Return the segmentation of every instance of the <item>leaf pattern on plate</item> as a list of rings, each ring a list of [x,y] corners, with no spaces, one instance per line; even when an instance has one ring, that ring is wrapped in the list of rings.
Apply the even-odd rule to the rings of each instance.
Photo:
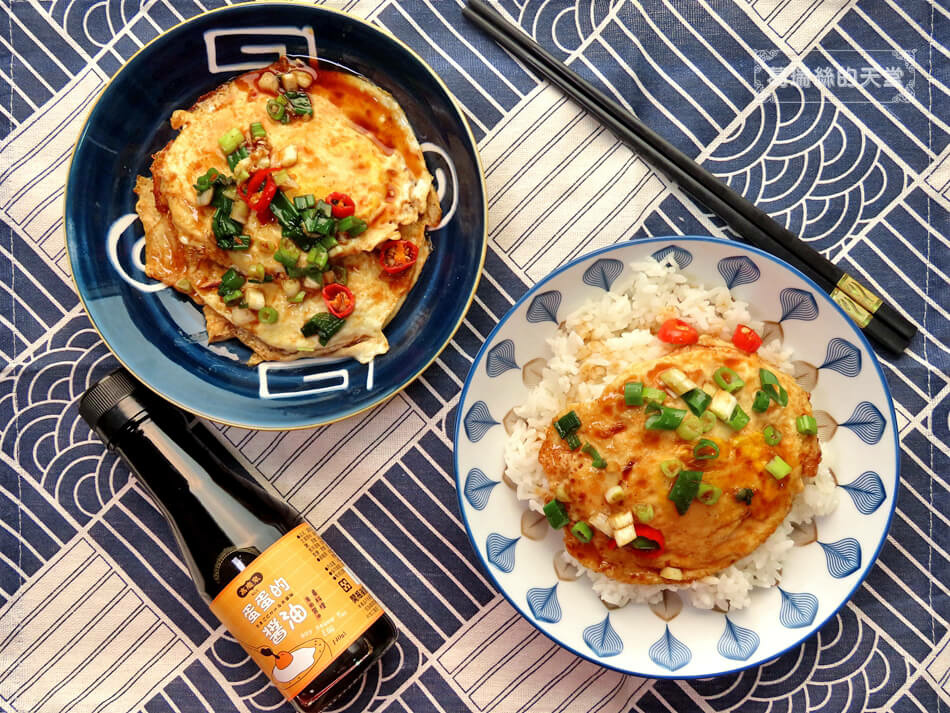
[[[544,514],[528,509],[522,514],[521,521],[521,531],[523,535],[533,540],[543,540],[546,536],[550,528],[546,517]]]
[[[502,424],[505,430],[507,435],[511,435],[514,429],[514,425],[521,420],[515,412],[515,408],[512,408],[507,412],[503,418]]]
[[[660,249],[652,253],[651,257],[658,262],[662,264],[674,264],[682,270],[692,262],[693,257],[691,252],[677,245],[673,244]]]
[[[860,373],[862,365],[862,357],[860,349],[845,339],[835,337],[829,341],[826,351],[825,361],[817,368],[833,370],[847,377],[855,377]]]
[[[757,649],[760,643],[760,637],[753,631],[735,624],[726,615],[725,620],[725,629],[718,642],[717,649],[722,656],[729,659],[740,661],[748,660]]]
[[[797,547],[803,547],[817,541],[818,538],[817,525],[814,519],[804,523],[793,523],[791,532],[789,536]]]
[[[523,383],[528,389],[532,389],[540,383],[543,377],[543,371],[547,364],[547,360],[543,358],[536,358],[526,363],[522,369],[522,379]]]
[[[472,443],[476,443],[481,440],[484,436],[493,426],[498,425],[498,422],[494,420],[488,408],[487,404],[483,401],[479,400],[474,403],[465,416],[463,420],[465,431],[467,436]]]
[[[672,590],[664,590],[662,593],[662,598],[660,602],[648,605],[652,612],[661,619],[668,622],[677,617],[683,609],[683,602],[681,596]]]
[[[812,624],[817,614],[818,608],[818,599],[811,593],[791,593],[778,587],[782,600],[779,615],[779,622],[787,628],[801,628]]]
[[[553,290],[538,294],[531,300],[526,313],[526,318],[528,322],[537,323],[548,321],[558,324],[557,313],[561,303],[562,297],[561,293],[557,290]]]
[[[848,493],[858,511],[865,515],[869,515],[876,511],[887,498],[881,477],[875,471],[866,471],[849,484],[839,486]]]
[[[561,620],[562,614],[556,592],[557,584],[547,588],[532,588],[528,590],[526,597],[528,605],[535,619],[549,623],[556,623]]]
[[[599,287],[605,291],[609,291],[617,277],[621,274],[624,268],[623,263],[619,260],[607,258],[603,258],[596,261],[586,269],[581,280],[586,284],[595,287]]]
[[[483,510],[487,505],[492,491],[499,482],[488,478],[479,468],[472,468],[467,475],[464,486],[464,494],[469,503],[477,510]]]
[[[727,288],[732,289],[734,287],[746,284],[751,284],[757,281],[760,276],[760,271],[756,264],[747,256],[739,255],[721,259],[716,266],[719,273],[723,278],[726,284]]]
[[[814,295],[810,292],[797,288],[784,288],[779,295],[779,299],[782,309],[782,314],[778,322],[789,320],[814,321],[818,316],[819,310]]]
[[[847,428],[854,432],[863,442],[869,445],[877,444],[881,439],[887,422],[875,405],[867,401],[862,401],[855,408],[848,420],[838,425]]]
[[[509,370],[520,368],[515,360],[515,343],[510,339],[505,339],[490,349],[487,353],[485,363],[486,374],[490,377],[496,377]]]
[[[623,642],[610,623],[610,615],[608,614],[603,621],[589,626],[583,630],[582,637],[585,642],[598,657],[605,658],[620,654],[623,649]]]
[[[828,571],[834,577],[839,579],[847,576],[860,569],[862,558],[861,546],[856,539],[848,537],[832,543],[819,543],[825,554]]]
[[[578,566],[572,563],[566,562],[563,557],[564,550],[560,550],[554,555],[553,565],[555,572],[559,580],[568,582],[575,581],[581,576],[582,572]]]
[[[508,538],[497,533],[491,533],[486,540],[486,548],[487,558],[489,562],[505,573],[509,573],[514,569],[515,563],[515,551],[516,545],[520,538]]]
[[[671,671],[677,670],[688,664],[691,659],[691,652],[689,648],[672,634],[668,625],[666,625],[664,634],[649,648],[648,653],[651,660],[658,665]]]

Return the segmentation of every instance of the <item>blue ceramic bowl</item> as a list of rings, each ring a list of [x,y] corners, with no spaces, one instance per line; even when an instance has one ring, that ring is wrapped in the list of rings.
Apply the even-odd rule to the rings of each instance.
[[[255,2],[209,12],[177,26],[142,49],[115,76],[92,109],[76,147],[68,177],[65,217],[68,253],[79,294],[97,330],[121,362],[150,388],[191,412],[223,423],[259,429],[287,429],[313,426],[344,418],[376,405],[409,385],[450,341],[474,295],[484,261],[487,222],[484,180],[474,139],[458,105],[436,74],[404,44],[360,19],[328,9],[281,2]],[[315,56],[359,74],[391,93],[403,108],[423,149],[442,202],[443,224],[429,233],[434,248],[415,287],[386,331],[391,350],[367,366],[350,359],[245,365],[251,351],[235,340],[208,346],[203,316],[193,302],[145,276],[143,268],[143,230],[134,212],[136,175],[149,175],[151,156],[175,135],[168,122],[174,109],[188,108],[203,94],[244,71],[270,63],[278,56],[275,46],[290,55]]]

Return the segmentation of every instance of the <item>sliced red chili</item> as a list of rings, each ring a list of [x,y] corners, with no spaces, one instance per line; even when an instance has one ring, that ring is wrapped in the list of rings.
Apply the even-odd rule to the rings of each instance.
[[[332,216],[337,219],[349,217],[355,213],[355,204],[349,196],[343,193],[337,192],[333,192],[327,196],[326,200],[331,206],[332,212]]]
[[[266,183],[254,207],[257,212],[258,218],[261,223],[269,222],[272,214],[269,210],[270,204],[276,193],[277,186],[271,175],[266,175]]]
[[[635,524],[635,530],[638,537],[643,537],[657,543],[658,548],[650,550],[637,550],[638,553],[645,557],[653,558],[658,556],[665,550],[665,539],[661,531],[648,525],[642,524]]]
[[[243,200],[253,209],[258,210],[258,203],[252,199],[253,194],[257,192],[268,179],[270,174],[279,169],[261,169],[256,171],[243,188],[239,188],[237,191],[238,196]],[[276,183],[274,189],[276,192]]]
[[[380,248],[380,263],[385,272],[389,274],[398,274],[416,263],[418,255],[418,247],[414,243],[404,240],[391,240],[384,243]]]
[[[679,319],[668,319],[659,329],[657,336],[661,341],[676,345],[686,345],[695,343],[698,339],[698,334],[697,330],[685,322]]]
[[[732,338],[733,344],[738,348],[748,353],[753,353],[762,345],[763,340],[756,332],[746,325],[739,324],[736,329]]]
[[[323,286],[322,295],[330,313],[339,318],[344,318],[350,315],[353,311],[355,307],[355,299],[352,292],[344,285],[334,281],[334,283]]]

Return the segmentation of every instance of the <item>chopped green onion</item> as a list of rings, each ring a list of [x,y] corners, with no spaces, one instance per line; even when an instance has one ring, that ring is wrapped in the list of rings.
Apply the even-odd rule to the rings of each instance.
[[[676,429],[677,436],[683,440],[688,441],[693,441],[700,437],[702,430],[702,422],[697,416],[691,413],[687,413],[682,421]]]
[[[219,147],[226,156],[235,151],[245,140],[243,134],[240,129],[235,127],[231,129],[221,136],[218,140]]]
[[[814,416],[805,414],[803,414],[796,419],[796,428],[798,432],[804,435],[817,435],[817,422]]]
[[[306,337],[319,336],[319,341],[322,346],[326,346],[328,342],[343,326],[345,319],[337,317],[331,314],[321,312],[313,315],[301,328],[301,333]]]
[[[706,433],[710,431],[715,427],[716,421],[716,417],[712,412],[707,410],[700,418],[700,429],[701,433]]]
[[[722,494],[722,490],[717,486],[705,483],[700,483],[696,498],[702,503],[706,505],[713,505],[718,501]]]
[[[618,485],[614,485],[607,489],[604,496],[607,503],[611,504],[615,504],[623,500],[625,493],[622,487]]]
[[[728,421],[734,412],[737,405],[737,400],[733,395],[723,390],[718,390],[709,406],[709,410],[715,414],[721,421]]]
[[[250,236],[241,234],[233,237],[232,241],[231,250],[247,250],[250,248],[251,240]]]
[[[256,263],[247,270],[248,277],[255,279],[259,281],[263,281],[266,275],[264,266],[260,263]]]
[[[782,479],[788,475],[793,468],[779,456],[775,455],[772,459],[766,466],[766,470],[770,473],[777,479]]]
[[[667,478],[671,479],[676,477],[683,469],[685,467],[682,461],[678,459],[670,459],[663,461],[660,465],[661,473]]]
[[[758,413],[764,413],[768,409],[770,402],[769,394],[761,390],[756,391],[752,405],[753,410]]]
[[[651,415],[646,419],[645,426],[646,430],[675,430],[683,420],[686,415],[686,410],[673,408],[672,407],[660,407],[660,411]]]
[[[580,439],[576,433],[570,433],[565,439],[567,446],[568,444],[569,449],[573,451],[578,449],[581,445]]]
[[[777,378],[773,373],[765,369],[760,369],[760,381],[762,386],[762,390],[773,400],[781,406],[786,406],[788,402],[788,394],[784,387],[782,387]]]
[[[287,184],[290,180],[289,174],[287,170],[283,169],[271,175],[277,187]]]
[[[750,418],[738,404],[737,404],[730,418],[725,423],[731,428],[736,431],[739,431],[749,423]]]
[[[738,502],[743,502],[748,505],[751,505],[751,502],[754,495],[754,490],[750,488],[741,488],[735,492],[734,498]]]
[[[304,290],[300,290],[293,296],[287,299],[290,303],[302,303],[306,296],[306,292]]]
[[[243,292],[240,290],[233,290],[221,295],[224,302],[227,304],[240,300],[243,296]]]
[[[313,109],[309,97],[305,92],[290,91],[283,95],[290,103],[296,115],[313,114]]]
[[[182,278],[175,283],[175,287],[180,290],[184,292],[191,292],[193,288],[191,283],[187,278]]]
[[[351,237],[355,237],[361,234],[367,230],[368,224],[363,220],[355,216],[349,216],[340,220],[337,226],[337,230],[346,233]]]
[[[703,473],[699,471],[694,471],[682,470],[678,475],[668,495],[668,499],[672,501],[680,515],[684,515],[687,511],[692,501],[698,492]]]
[[[222,296],[227,293],[235,290],[239,290],[245,283],[245,277],[233,268],[229,268],[222,276],[220,285],[218,289],[218,294]]]
[[[728,367],[722,366],[714,372],[713,377],[718,386],[728,392],[733,393],[742,388],[745,384],[744,380],[740,377],[736,371]]]
[[[308,264],[313,265],[322,271],[326,266],[328,259],[328,254],[325,248],[319,245],[315,246],[308,252],[307,259]]]
[[[628,545],[635,549],[645,551],[650,551],[659,549],[660,547],[659,543],[651,539],[644,536],[636,536]]]
[[[659,378],[674,391],[677,395],[682,395],[698,387],[692,380],[691,380],[680,370],[675,368],[671,368],[659,374]]]
[[[554,427],[558,434],[562,438],[566,438],[568,434],[575,432],[582,426],[581,422],[575,411],[571,410],[554,422]]]
[[[266,111],[269,117],[275,121],[279,121],[283,119],[285,115],[285,109],[283,105],[275,99],[269,99],[266,104]]]
[[[583,521],[578,521],[572,526],[571,531],[575,538],[584,543],[590,542],[593,536],[593,533],[589,525]]]
[[[782,439],[782,434],[773,425],[767,425],[763,430],[763,436],[766,444],[770,446],[776,446]]]
[[[666,400],[667,395],[664,391],[652,388],[653,387],[644,387],[642,393],[644,402],[649,402],[657,404],[661,404]]]
[[[590,443],[586,443],[581,450],[592,457],[592,467],[599,469],[603,469],[606,468],[607,463],[600,455],[594,446]]]
[[[265,306],[258,311],[258,320],[267,324],[277,323],[279,315],[276,309],[269,306]]]
[[[320,244],[329,251],[340,244],[338,242],[333,235],[328,235],[320,238]]]
[[[691,411],[698,417],[704,414],[712,400],[712,397],[700,388],[694,388],[681,396]]]
[[[254,122],[250,124],[250,132],[253,138],[262,138],[266,136],[266,130],[261,122]]]
[[[560,529],[567,525],[570,521],[564,504],[554,498],[544,505],[543,511],[551,527],[555,529]]]
[[[328,266],[328,269],[323,274],[323,280],[324,284],[332,284],[335,282],[336,278],[335,274],[332,268],[332,266]]]
[[[703,438],[694,446],[693,451],[694,458],[697,460],[710,460],[718,458],[720,450],[717,444],[712,440]]]
[[[563,483],[557,485],[555,492],[555,498],[562,502],[569,502],[570,498],[566,488]]]
[[[321,199],[316,202],[315,209],[317,215],[328,218],[332,216],[332,206],[328,203]]]
[[[221,174],[216,168],[209,168],[207,172],[196,180],[194,187],[197,193],[203,193],[211,188],[221,175]]]
[[[632,510],[636,519],[641,523],[646,524],[653,520],[655,514],[653,504],[635,504]]]
[[[337,231],[337,221],[332,218],[321,217],[317,214],[316,220],[312,222],[312,232],[325,236],[333,236]],[[334,243],[336,244],[335,238]],[[324,246],[329,248],[329,246]]]
[[[249,156],[247,149],[243,146],[239,146],[239,147],[227,155],[227,162],[232,172],[234,171],[238,163]]]
[[[333,270],[336,282],[342,285],[347,285],[348,279],[348,270],[345,266],[339,265],[334,265]]]
[[[642,382],[629,382],[624,385],[624,398],[626,406],[639,406],[643,405],[643,390],[644,386]]]
[[[299,251],[295,254],[284,249],[285,248],[280,248],[273,255],[275,261],[281,264],[289,270],[293,268],[296,268],[299,255]]]
[[[296,196],[293,200],[295,207],[299,210],[303,210],[314,207],[316,202],[313,194],[306,194],[304,195]]]

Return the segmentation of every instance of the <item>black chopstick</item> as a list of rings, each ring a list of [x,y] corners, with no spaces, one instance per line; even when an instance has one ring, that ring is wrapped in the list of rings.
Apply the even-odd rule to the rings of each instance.
[[[688,194],[724,219],[743,240],[764,250],[789,263],[813,279],[847,312],[869,337],[896,354],[903,352],[916,330],[911,323],[842,270],[815,251],[753,204],[727,186],[612,100],[568,68],[482,0],[469,0],[462,13],[497,42],[563,91],[652,164],[666,174]]]

